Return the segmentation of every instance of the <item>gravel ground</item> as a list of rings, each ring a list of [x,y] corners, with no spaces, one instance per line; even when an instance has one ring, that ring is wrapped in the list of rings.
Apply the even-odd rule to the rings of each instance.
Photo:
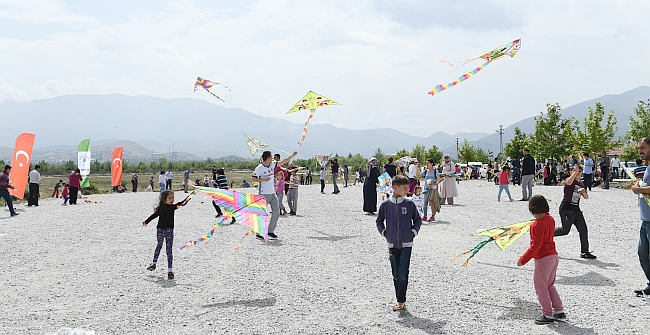
[[[240,251],[235,249],[247,228],[233,224],[217,228],[214,238],[180,252],[180,244],[205,234],[213,224],[215,213],[207,198],[198,196],[176,214],[174,260],[175,280],[166,280],[166,257],[163,250],[157,271],[145,271],[155,248],[155,223],[143,228],[140,223],[153,212],[158,193],[132,193],[90,196],[101,203],[62,207],[59,199],[44,199],[38,208],[18,206],[19,216],[11,219],[7,209],[0,211],[0,246],[2,271],[0,277],[0,334],[90,333],[103,334],[464,334],[476,333],[549,334],[647,334],[647,318],[650,313],[650,304],[631,292],[646,283],[636,255],[639,225],[637,199],[630,191],[595,189],[581,205],[589,227],[591,247],[598,260],[579,259],[580,246],[577,231],[555,239],[560,258],[556,284],[567,311],[568,322],[538,327],[531,321],[541,313],[532,284],[533,262],[519,269],[515,263],[530,241],[527,235],[503,252],[490,243],[464,268],[461,260],[451,263],[450,258],[483,240],[470,234],[478,229],[529,220],[526,202],[496,202],[497,186],[477,181],[461,182],[455,206],[443,206],[437,222],[423,224],[413,251],[406,311],[393,313],[394,292],[385,242],[375,228],[374,217],[362,213],[362,190],[358,185],[342,189],[340,194],[320,194],[318,185],[300,187],[298,216],[281,217],[276,232],[281,238],[266,244],[247,236]],[[534,192],[551,198],[551,212],[559,225],[558,208],[563,188],[536,186]],[[520,196],[520,187],[510,187],[516,199]],[[177,202],[185,193],[176,193]]]

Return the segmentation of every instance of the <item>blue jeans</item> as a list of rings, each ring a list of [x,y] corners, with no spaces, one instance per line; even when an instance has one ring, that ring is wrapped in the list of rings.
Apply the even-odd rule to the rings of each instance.
[[[498,199],[500,199],[503,190],[504,191],[505,189],[506,195],[507,193],[509,199],[512,199],[512,197],[509,190],[509,186],[510,185],[506,184],[501,185],[500,183],[499,188],[498,195]]]
[[[392,272],[396,295],[397,303],[404,303],[406,300],[406,294],[408,282],[408,277],[412,247],[406,247],[402,249],[390,248],[389,250],[390,254],[389,259],[391,264]]]
[[[166,184],[167,183],[160,182],[159,181],[159,186],[161,194],[164,190],[165,192]]]
[[[15,215],[16,213],[14,209],[11,197],[8,191],[8,189],[0,189],[0,197],[4,198],[9,208],[10,212],[11,215]]]
[[[650,288],[650,221],[642,221],[640,229],[640,237],[638,245],[638,255],[641,266],[648,281],[647,287]]]

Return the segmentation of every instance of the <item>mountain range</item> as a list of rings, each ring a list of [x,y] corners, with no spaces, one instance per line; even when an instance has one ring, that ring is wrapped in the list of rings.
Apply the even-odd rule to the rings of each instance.
[[[138,161],[157,160],[162,157],[179,160],[192,160],[225,157],[253,158],[244,140],[243,132],[275,147],[291,152],[297,148],[296,139],[303,126],[288,121],[257,115],[238,108],[226,108],[202,100],[186,98],[166,99],[148,96],[111,95],[71,95],[27,102],[5,101],[0,103],[0,115],[12,115],[0,127],[0,159],[9,159],[13,152],[13,143],[20,132],[32,132],[36,134],[36,142],[32,156],[34,160],[59,161],[76,160],[76,146],[81,139],[90,138],[93,158],[102,161],[110,159],[112,149],[121,144],[124,148],[124,159]],[[413,136],[393,129],[377,129],[355,130],[336,127],[329,124],[310,124],[308,138],[300,149],[300,158],[321,154],[337,153],[343,155],[359,153],[370,157],[379,147],[387,154],[402,149],[410,149],[418,143],[428,147],[435,145],[455,157],[457,137],[461,144],[465,138],[473,145],[497,153],[499,149],[499,133],[463,133],[449,134],[439,131],[426,137]],[[619,94],[602,96],[562,109],[562,116],[574,116],[581,121],[588,115],[588,107],[593,107],[599,101],[608,111],[613,109],[618,120],[618,135],[623,135],[629,127],[628,120],[639,101],[646,101],[650,95],[650,87],[644,86]],[[509,120],[495,119],[493,128],[516,121],[504,128],[503,145],[512,138],[515,126],[527,133],[533,132],[535,125],[534,116],[518,120],[515,114]],[[540,106],[540,112],[546,109]]]

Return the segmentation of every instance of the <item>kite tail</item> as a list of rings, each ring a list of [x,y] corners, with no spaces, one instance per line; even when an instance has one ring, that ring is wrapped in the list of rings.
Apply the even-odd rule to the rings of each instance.
[[[434,95],[440,92],[459,84],[459,83],[468,79],[486,67],[492,62],[490,61],[486,61],[485,63],[471,71],[463,75],[454,81],[446,85],[442,84],[438,85],[431,90],[428,94]]]
[[[237,250],[238,250],[242,248],[243,242],[246,236],[248,236],[252,234],[253,233],[252,229],[251,231],[248,231],[241,239],[239,245],[234,249]]]
[[[471,253],[471,254],[467,259],[462,265],[462,266],[466,267],[468,264],[469,260],[475,256],[478,252],[480,250],[486,245],[495,240],[492,238],[490,238],[486,240],[481,242],[472,248],[456,256],[452,259],[452,262],[458,258],[459,257],[463,255]]]
[[[195,240],[189,241],[181,246],[179,250],[183,250],[189,246],[191,246],[195,245],[200,242],[207,240],[212,237],[216,228],[220,226],[224,223],[226,219],[230,217],[229,215],[225,215],[219,219],[211,229],[208,233],[207,235],[200,237],[199,238]]]
[[[308,124],[315,114],[315,110],[312,109],[308,118],[304,125],[303,130],[300,141],[298,143],[299,148],[302,144],[307,135]]]
[[[225,102],[225,100],[221,98],[212,92],[206,89],[206,91],[207,91],[212,95],[223,102]]]
[[[181,208],[185,206],[191,199],[196,193],[196,190],[195,190],[187,196],[181,203],[179,206],[179,208]]]

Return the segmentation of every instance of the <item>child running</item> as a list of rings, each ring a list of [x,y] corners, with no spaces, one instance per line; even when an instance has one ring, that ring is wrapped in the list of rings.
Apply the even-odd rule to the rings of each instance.
[[[505,190],[506,194],[507,194],[510,202],[514,201],[514,200],[511,195],[509,189],[509,177],[510,167],[506,165],[503,165],[502,170],[499,174],[498,178],[499,182],[498,201],[500,202],[501,195],[503,190]]]
[[[62,184],[63,187],[62,192],[61,194],[64,201],[62,205],[65,206],[67,206],[68,201],[69,197],[69,190],[67,182]]]
[[[413,201],[416,206],[419,215],[423,218],[422,220],[426,219],[425,218],[424,213],[424,197],[422,194],[422,187],[418,185],[414,189],[414,193],[411,197],[411,201]]]
[[[548,202],[542,195],[533,195],[529,201],[529,209],[535,220],[530,227],[530,246],[527,250],[519,259],[517,263],[518,266],[524,266],[531,258],[535,259],[534,272],[534,285],[537,296],[542,309],[543,315],[536,319],[535,323],[540,325],[552,323],[556,320],[566,320],[566,315],[560,297],[554,285],[556,279],[556,275],[559,259],[553,239],[555,223],[554,219],[550,216]]]
[[[286,208],[285,208],[283,203],[284,191],[285,182],[283,173],[281,171],[276,173],[275,177],[276,177],[275,191],[278,198],[280,210],[281,211],[280,215],[286,215],[287,213]]]
[[[289,181],[287,197],[290,211],[288,215],[296,215],[298,194],[299,178],[296,174],[297,170],[293,168],[290,173],[290,179]]]
[[[376,225],[380,234],[385,237],[388,244],[389,259],[391,264],[393,279],[397,301],[392,311],[405,310],[406,295],[411,254],[414,237],[418,234],[422,222],[416,207],[414,203],[405,197],[408,191],[409,181],[405,176],[398,175],[393,178],[393,192],[392,196],[380,205],[379,212],[376,221]]]
[[[153,262],[147,267],[147,270],[152,271],[156,269],[156,264],[162,247],[163,241],[165,241],[168,266],[168,279],[174,279],[174,275],[172,266],[173,260],[172,250],[174,233],[174,211],[179,208],[181,202],[174,204],[174,195],[173,191],[168,190],[161,192],[159,204],[154,213],[142,223],[145,226],[158,216],[157,235],[157,245],[154,252]]]

